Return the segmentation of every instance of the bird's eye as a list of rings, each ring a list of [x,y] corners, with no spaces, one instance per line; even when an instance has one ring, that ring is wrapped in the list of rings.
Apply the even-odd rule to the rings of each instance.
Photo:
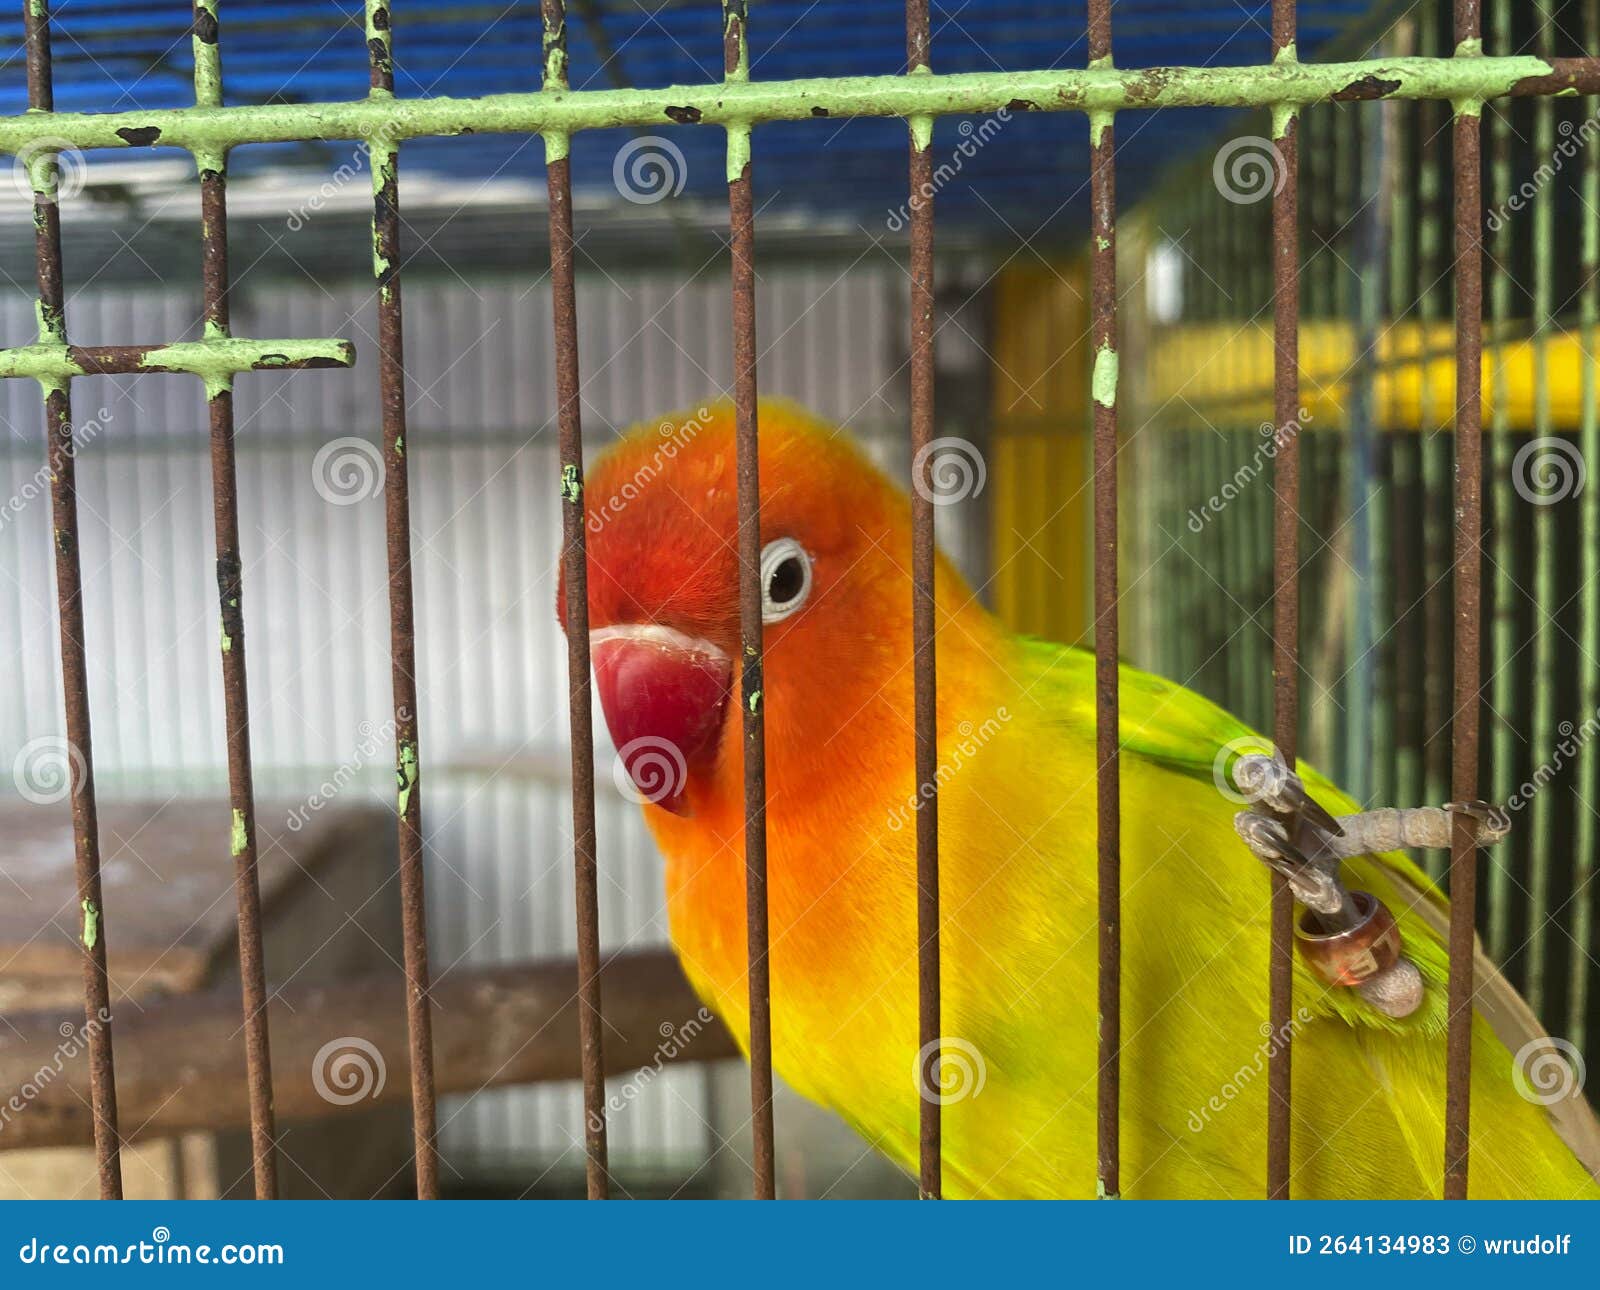
[[[762,594],[763,622],[770,624],[780,621],[797,611],[805,603],[811,588],[811,560],[803,548],[793,538],[779,538],[763,547],[760,564]]]

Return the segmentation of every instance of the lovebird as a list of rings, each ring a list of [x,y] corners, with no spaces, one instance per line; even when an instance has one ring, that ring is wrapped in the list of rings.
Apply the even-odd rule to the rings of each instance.
[[[784,401],[759,404],[771,1009],[774,1067],[788,1085],[832,1110],[914,1176],[920,1096],[942,1098],[945,1196],[1089,1198],[1096,1195],[1096,774],[1092,654],[1007,631],[942,554],[935,575],[943,1044],[936,1088],[918,1065],[910,499],[839,430]],[[749,1051],[734,413],[720,404],[644,423],[595,459],[583,489],[594,683],[629,786],[664,856],[669,936],[693,987]],[[1259,1198],[1265,1192],[1269,875],[1232,827],[1239,799],[1220,790],[1214,768],[1253,732],[1218,706],[1166,679],[1121,666],[1122,915],[1121,1194],[1128,1197]],[[1352,989],[1324,984],[1297,956],[1293,989],[1291,1195],[1327,1198],[1431,1198],[1443,1189],[1446,1002],[1445,897],[1402,852],[1347,859],[1345,880],[1387,904],[1423,983],[1421,1006],[1403,1019],[1382,1014]],[[1528,1055],[1544,1031],[1481,952],[1473,1036],[1470,1191],[1474,1197],[1596,1197],[1600,1142],[1594,1119],[1565,1066],[1529,1074]],[[1324,777],[1301,765],[1304,786],[1333,815],[1360,809]]]

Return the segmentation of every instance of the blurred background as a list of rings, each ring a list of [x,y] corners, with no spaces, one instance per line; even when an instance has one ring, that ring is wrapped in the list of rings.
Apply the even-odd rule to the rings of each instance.
[[[430,950],[436,971],[570,955],[574,949],[564,647],[553,616],[560,527],[542,145],[535,137],[477,136],[405,144],[401,188]],[[241,336],[349,338],[356,370],[241,376],[236,399],[256,791],[288,857],[282,909],[351,949],[339,972],[397,957],[381,913],[392,837],[393,751],[367,155],[353,143],[239,148],[230,160],[233,328]],[[1371,805],[1441,804],[1448,793],[1452,360],[1447,104],[1322,104],[1302,118],[1304,753]],[[1595,346],[1600,300],[1600,119],[1591,100],[1489,103],[1485,793],[1519,812],[1511,842],[1485,855],[1481,932],[1553,1031],[1597,1058],[1593,902],[1600,514],[1585,475],[1597,449]],[[1277,176],[1266,115],[1167,109],[1119,117],[1123,646],[1128,657],[1270,725],[1271,195]],[[937,123],[937,431],[978,445],[983,479],[937,515],[941,544],[1014,628],[1081,642],[1089,624],[1088,147],[1081,116],[1018,112]],[[156,375],[74,382],[97,789],[117,823],[106,861],[127,871],[127,899],[149,899],[152,819],[226,870],[227,801],[205,410],[198,380]],[[906,138],[901,122],[828,120],[756,128],[759,383],[846,426],[907,478]],[[632,424],[725,395],[732,368],[722,131],[672,127],[581,134],[573,143],[583,424],[591,452]],[[37,866],[71,866],[70,825],[37,765],[64,732],[39,392],[20,380],[0,393],[0,773],[12,843],[0,842],[16,915],[0,928],[0,1008],[38,1004],[48,975],[21,951],[74,933],[28,895]],[[69,334],[76,343],[156,342],[200,334],[199,198],[187,155],[162,149],[62,157]],[[611,1172],[631,1194],[738,1195],[748,1188],[745,1073],[729,1061],[676,1063],[628,1091],[611,1124]],[[574,1194],[582,1188],[581,1105],[575,1086],[558,1083],[457,1094],[440,1106],[444,1185],[456,1195]],[[192,104],[188,4],[158,0],[71,0],[56,5],[56,109],[92,111]],[[314,102],[366,93],[360,0],[229,0],[222,43],[227,103]],[[532,1],[414,0],[394,6],[397,94],[473,95],[538,89],[540,14]],[[584,0],[569,5],[572,87],[658,86],[720,79],[721,19],[704,0]],[[751,76],[769,79],[904,71],[903,7],[878,0],[765,1],[752,19]],[[1083,65],[1083,3],[936,3],[933,65],[950,73]],[[1115,43],[1120,66],[1259,64],[1270,52],[1265,1],[1118,0]],[[602,943],[607,953],[665,944],[659,860],[599,749]],[[1451,52],[1447,4],[1312,0],[1300,5],[1302,60]],[[912,1186],[830,1118],[789,1098],[778,1108],[780,1187],[789,1195],[912,1194]],[[1600,48],[1590,0],[1486,0],[1489,53],[1574,54]],[[34,340],[33,232],[26,176],[0,175],[0,346]],[[296,848],[325,813],[374,850],[372,887],[353,902]],[[117,985],[131,1000],[222,981],[226,954],[185,977],[158,952]],[[0,111],[24,109],[20,20],[5,16]],[[151,1164],[152,1190],[186,1186],[172,1161]],[[217,1192],[233,1183],[219,1149],[208,1166]],[[0,1152],[0,1188],[30,1189]]]

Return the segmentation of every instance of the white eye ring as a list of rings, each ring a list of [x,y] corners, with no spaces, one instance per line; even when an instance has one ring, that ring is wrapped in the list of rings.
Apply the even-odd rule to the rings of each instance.
[[[798,611],[808,599],[812,583],[812,569],[810,556],[794,539],[785,537],[769,542],[762,550],[760,564],[763,622],[769,624],[783,620]],[[798,585],[795,584],[794,566],[798,566]],[[781,600],[774,592],[781,593]]]

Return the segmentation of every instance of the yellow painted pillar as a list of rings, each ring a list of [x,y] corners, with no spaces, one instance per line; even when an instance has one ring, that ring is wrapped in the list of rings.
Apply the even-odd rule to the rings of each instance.
[[[1088,638],[1091,619],[1091,444],[1088,280],[1086,260],[1063,265],[1009,267],[1001,273],[995,287],[991,476],[995,607],[1002,620],[1014,630],[1075,644]]]

